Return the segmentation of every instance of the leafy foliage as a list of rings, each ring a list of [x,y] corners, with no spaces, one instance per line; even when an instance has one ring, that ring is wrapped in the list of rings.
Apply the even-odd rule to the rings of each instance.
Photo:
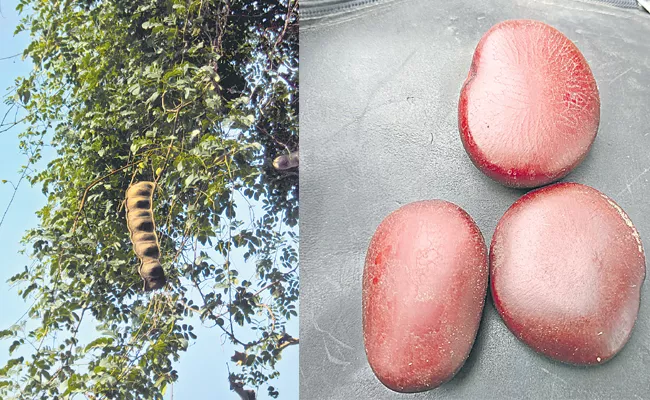
[[[298,343],[285,329],[286,320],[297,316],[298,282],[297,266],[298,174],[273,170],[270,159],[298,148],[298,41],[296,0],[141,0],[22,0],[17,7],[24,17],[16,32],[29,31],[32,39],[24,54],[36,65],[33,73],[18,79],[7,104],[23,111],[27,128],[20,133],[22,149],[29,159],[23,171],[32,184],[42,186],[48,204],[37,212],[41,224],[27,232],[23,241],[34,263],[10,280],[21,286],[21,297],[34,299],[27,316],[39,322],[33,329],[23,322],[0,332],[0,338],[12,342],[10,352],[30,355],[12,358],[0,371],[0,398],[73,398],[161,399],[167,386],[178,378],[173,363],[196,337],[188,318],[198,315],[203,323],[218,330],[241,350],[233,356],[231,382],[257,387],[265,384],[272,397],[279,394],[268,382],[279,374],[273,367],[286,346]],[[138,263],[130,244],[122,203],[127,186],[141,180],[157,181],[154,212],[168,284],[162,291],[145,295],[136,268]],[[48,138],[58,154],[42,171],[31,170],[39,158]],[[76,334],[90,325],[97,329],[96,339],[82,344]],[[249,280],[239,276],[247,267],[254,272]]]

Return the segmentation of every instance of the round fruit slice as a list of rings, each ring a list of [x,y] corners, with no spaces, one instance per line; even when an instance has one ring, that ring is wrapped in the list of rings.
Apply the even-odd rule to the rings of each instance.
[[[528,20],[511,20],[497,24],[484,35],[477,46],[469,74],[462,89],[459,104],[459,126],[462,142],[473,163],[488,176],[507,186],[518,187],[536,187],[558,180],[567,174],[583,160],[596,136],[600,117],[600,99],[595,79],[585,59],[573,42],[557,30],[541,22]]]
[[[630,337],[639,309],[641,288],[646,272],[644,252],[638,232],[624,211],[611,199],[591,187],[573,183],[559,183],[528,193],[513,204],[498,223],[491,245],[490,256],[491,290],[496,308],[510,330],[521,340],[540,353],[566,363],[585,365],[604,363],[620,351]]]
[[[408,204],[387,216],[377,229],[370,243],[366,259],[363,278],[363,330],[365,347],[369,364],[380,381],[390,389],[401,392],[416,392],[432,389],[451,379],[467,359],[478,329],[487,289],[488,268],[486,247],[480,231],[470,216],[459,207],[449,202],[434,200]]]

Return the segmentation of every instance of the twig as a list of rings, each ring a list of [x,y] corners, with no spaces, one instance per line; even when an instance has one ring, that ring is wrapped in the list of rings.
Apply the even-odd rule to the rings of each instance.
[[[289,335],[285,333],[285,334],[278,342],[279,346],[276,348],[280,351],[292,345],[297,345],[299,344],[299,340],[298,338],[294,338]]]
[[[7,110],[2,119],[0,123],[0,126],[4,126],[6,118],[9,113],[16,105],[17,104],[13,103],[12,104]]]
[[[273,53],[278,44],[282,41],[287,30],[291,17],[293,10],[293,5],[296,1],[289,0],[286,18],[285,19],[285,23],[282,31],[278,37],[277,38],[273,46],[271,53]]]
[[[266,304],[260,304],[260,306],[264,307],[268,312],[272,320],[271,331],[272,333],[275,329],[276,319],[274,314],[270,307]]]
[[[26,118],[22,118],[21,120],[15,121],[14,122],[0,125],[0,127],[7,126],[7,127],[1,130],[0,129],[0,133],[3,133],[8,131],[16,126],[22,122],[26,120]]]
[[[162,165],[160,174],[158,174],[155,178],[154,182],[154,186],[157,186],[157,182],[164,172],[166,168],[168,159],[169,156],[174,142],[174,136],[176,131],[179,112],[180,112],[180,107],[175,113],[174,123],[172,129],[171,136],[171,140],[166,153],[165,158]]]
[[[21,55],[23,53],[18,53],[16,54],[15,54],[11,56],[2,57],[1,56],[0,61],[5,60],[11,59],[17,57]]]
[[[13,202],[18,190],[18,188],[25,177],[27,172],[27,169],[25,169],[16,185],[14,187],[14,191],[6,208],[0,221],[0,227],[1,227],[10,208]]]
[[[21,182],[27,175],[30,165],[34,162],[34,157],[37,151],[33,151],[28,159],[28,163],[25,166],[21,175],[20,179],[14,187],[14,191],[10,200],[3,214],[2,219],[0,219],[0,228],[4,221],[10,207],[13,202],[16,195]],[[45,133],[42,133],[39,139],[39,143],[44,138]],[[4,117],[3,120],[4,122]]]
[[[274,141],[279,145],[285,148],[287,152],[291,153],[291,151],[288,146],[284,143],[278,140],[265,129],[257,124],[256,127],[260,131],[271,138]]]
[[[84,298],[85,303],[83,307],[78,321],[74,329],[73,328],[70,344],[68,350],[69,353],[72,354],[72,350],[75,344],[76,337],[80,328],[80,326],[83,321],[84,316],[85,312],[89,309],[90,304],[90,300],[89,298],[91,294],[95,284],[98,281],[93,281],[90,287],[86,293],[85,300]],[[62,364],[43,387],[47,388],[55,380],[65,367],[70,365],[69,359],[63,366],[63,357],[62,360]],[[38,347],[37,352],[39,352],[47,334],[45,334]],[[22,388],[21,393],[21,398],[24,391]],[[39,395],[35,395],[33,399],[37,399],[35,398]]]
[[[230,372],[229,376],[230,386],[231,390],[235,392],[240,396],[241,400],[256,400],[256,395],[254,390],[244,389],[244,383],[237,381],[236,376]]]
[[[76,216],[73,225],[71,233],[74,234],[78,221],[79,217],[84,206],[87,195],[90,189],[91,189],[96,185],[105,179],[125,169],[138,164],[140,162],[133,162],[114,170],[107,174],[101,177],[96,179],[86,188],[82,197],[80,205]]]

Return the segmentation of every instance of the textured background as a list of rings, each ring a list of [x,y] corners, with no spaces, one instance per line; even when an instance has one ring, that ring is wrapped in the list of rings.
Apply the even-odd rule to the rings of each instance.
[[[644,284],[640,314],[631,339],[619,355],[603,366],[582,368],[559,364],[533,352],[508,331],[488,298],[477,340],[465,366],[452,381],[430,392],[407,396],[389,391],[374,376],[365,358],[361,326],[361,278],[367,245],[378,224],[390,212],[411,201],[438,198],[458,203],[476,220],[488,244],[499,218],[524,191],[505,188],[478,172],[464,152],[457,128],[457,101],[478,40],[494,23],[511,18],[533,18],[549,23],[573,40],[588,60],[599,85],[601,100],[600,130],[588,158],[564,180],[592,185],[614,199],[630,215],[650,253],[650,15],[641,11],[616,8],[600,4],[563,0],[357,1],[354,8],[345,8],[345,1],[303,1],[301,5],[306,18],[301,21],[301,245],[300,399],[438,399],[519,398],[650,399],[650,283]],[[326,3],[342,6],[330,17]]]

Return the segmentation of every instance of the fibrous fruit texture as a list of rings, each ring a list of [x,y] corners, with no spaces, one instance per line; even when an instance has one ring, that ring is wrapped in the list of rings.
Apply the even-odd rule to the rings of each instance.
[[[139,269],[139,273],[145,283],[145,290],[154,290],[163,287],[165,283],[165,278],[164,271],[159,261],[160,255],[159,243],[155,231],[155,227],[152,208],[154,183],[144,181],[133,184],[126,190],[126,214],[127,224],[130,234],[130,238],[134,248],[134,252],[141,262]]]
[[[574,43],[554,28],[541,22],[528,20],[512,20],[497,24],[482,37],[475,51],[470,71],[462,89],[459,104],[459,126],[462,142],[472,162],[485,174],[505,185],[515,187],[536,187],[558,180],[567,174],[583,160],[596,136],[600,117],[600,99],[595,79],[585,59]]]
[[[401,392],[416,392],[432,389],[451,379],[467,359],[478,329],[487,289],[488,268],[486,247],[480,231],[469,215],[459,207],[449,202],[434,200],[411,203],[404,206],[387,216],[377,229],[368,248],[363,276],[363,331],[366,353],[370,366],[380,381],[390,389]]]
[[[524,342],[537,351],[559,361],[582,365],[603,363],[620,351],[630,337],[639,309],[641,288],[645,275],[645,257],[639,234],[629,218],[614,201],[591,187],[573,183],[562,183],[545,187],[527,194],[513,204],[498,223],[491,245],[490,256],[491,290],[496,308],[511,331]]]

